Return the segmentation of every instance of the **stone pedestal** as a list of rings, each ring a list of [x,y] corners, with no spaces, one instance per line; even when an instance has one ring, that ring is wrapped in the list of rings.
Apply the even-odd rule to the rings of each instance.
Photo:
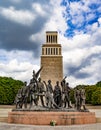
[[[40,112],[30,111],[14,111],[13,113],[13,111],[9,113],[8,116],[8,123],[26,124],[35,125],[50,125],[50,123],[53,119],[54,120],[57,122],[57,125],[66,125],[81,124],[89,124],[96,123],[95,113],[91,112],[42,112],[38,111]]]

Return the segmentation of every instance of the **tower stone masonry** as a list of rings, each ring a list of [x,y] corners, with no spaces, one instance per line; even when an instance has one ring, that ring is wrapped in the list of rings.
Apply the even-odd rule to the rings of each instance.
[[[42,79],[42,80],[47,82],[49,80],[53,81],[52,82],[53,87],[56,83],[56,81],[61,81],[63,78],[63,60],[62,53],[61,44],[58,44],[58,32],[56,31],[47,31],[46,34],[46,43],[42,45],[42,49],[41,62],[41,66],[43,66],[43,68],[40,74],[40,76]]]

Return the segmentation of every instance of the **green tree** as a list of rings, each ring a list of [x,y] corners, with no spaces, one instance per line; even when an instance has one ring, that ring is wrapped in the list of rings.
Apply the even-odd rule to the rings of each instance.
[[[89,85],[85,87],[86,95],[86,103],[91,104],[92,102],[92,93],[98,88],[94,85],[91,85],[90,87]]]
[[[0,75],[0,104],[13,104],[15,97],[18,91],[18,89],[20,89],[23,84],[23,82],[18,80],[15,80],[10,77],[11,78],[7,77],[1,77]]]
[[[91,98],[92,102],[90,102],[94,105],[101,105],[101,88],[97,88],[92,94],[92,100]]]
[[[97,88],[98,87],[101,87],[101,81],[100,81],[96,83]]]

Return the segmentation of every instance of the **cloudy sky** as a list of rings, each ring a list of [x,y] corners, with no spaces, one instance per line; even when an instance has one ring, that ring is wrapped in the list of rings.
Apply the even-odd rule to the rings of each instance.
[[[29,81],[32,76],[32,69],[39,70],[40,66],[41,44],[45,43],[45,31],[59,31],[59,41],[62,45],[62,49],[64,68],[64,76],[67,75],[67,80],[70,84],[73,87],[79,84],[94,84],[101,80],[101,0],[0,0],[0,76],[6,76],[10,77],[24,81]]]

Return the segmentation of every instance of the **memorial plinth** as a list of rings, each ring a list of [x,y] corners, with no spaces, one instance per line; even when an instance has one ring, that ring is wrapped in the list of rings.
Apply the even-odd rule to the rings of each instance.
[[[35,125],[50,125],[50,123],[52,120],[56,121],[56,124],[59,125],[66,125],[81,124],[89,124],[96,123],[95,113],[93,112],[65,112],[61,111],[63,112],[58,111],[60,112],[44,111],[37,111],[39,112],[35,111],[13,111],[9,113],[8,116],[8,123],[26,124]]]

